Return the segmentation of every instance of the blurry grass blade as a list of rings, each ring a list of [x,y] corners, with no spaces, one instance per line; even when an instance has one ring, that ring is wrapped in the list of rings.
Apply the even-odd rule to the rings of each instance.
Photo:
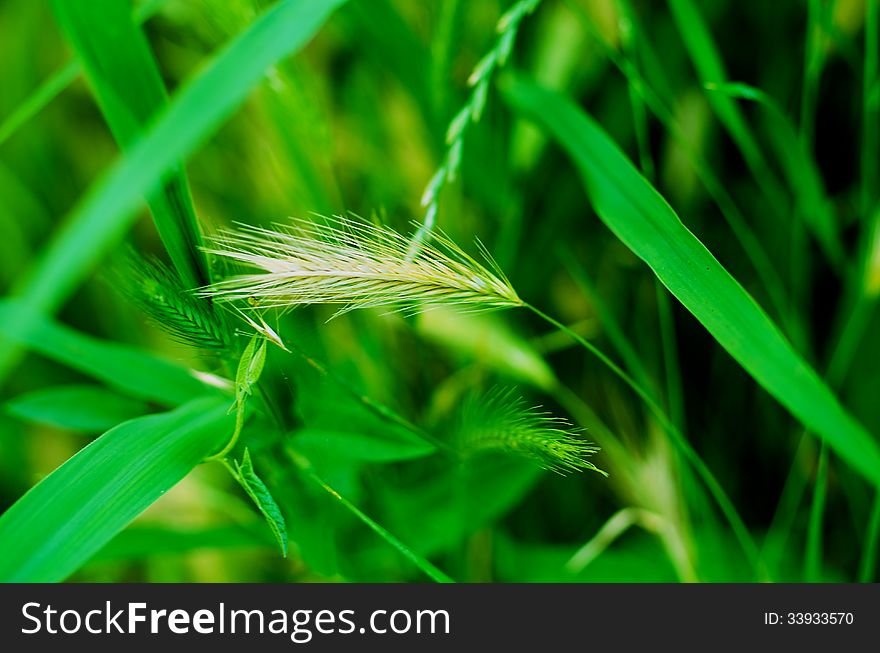
[[[145,403],[125,397],[99,386],[81,385],[51,387],[17,396],[6,404],[7,411],[19,418],[72,430],[91,432],[103,432],[122,422],[144,414],[148,411]]]
[[[24,100],[17,107],[0,125],[0,146],[19,129],[44,108],[79,76],[81,69],[79,60],[72,60],[60,68],[47,79]],[[161,6],[167,0],[149,0],[137,6],[135,10],[135,18],[138,23],[142,23],[156,13]]]
[[[0,124],[0,146],[20,128],[50,102],[56,96],[76,79],[80,71],[80,67],[77,61],[71,61],[55,73],[35,90],[21,105]]]
[[[36,315],[21,316],[27,309],[20,300],[0,299],[0,334],[53,360],[100,380],[133,396],[168,405],[177,405],[216,390],[201,382],[190,370],[127,345],[99,340],[44,317]],[[24,332],[9,327],[22,319],[27,320],[31,327]]]
[[[53,0],[52,5],[60,25],[76,51],[115,139],[124,151],[129,149],[144,130],[167,104],[165,87],[145,36],[134,21],[130,0],[93,0],[89,2],[74,0]],[[177,167],[163,177],[162,185],[149,193],[147,199],[159,234],[184,283],[190,288],[202,285],[208,281],[207,263],[200,249],[201,237],[183,168]]]
[[[877,93],[880,88],[880,2],[869,0],[865,4],[865,46],[862,97],[862,142],[861,149],[862,183],[862,211],[864,219],[868,218],[880,195],[880,135],[880,98]]]
[[[288,545],[288,538],[286,524],[282,513],[277,503],[263,481],[259,477],[254,470],[249,451],[245,449],[242,462],[234,461],[234,476],[264,517],[282,553],[283,557],[287,557]]]
[[[362,434],[358,432],[335,431],[323,428],[308,427],[297,431],[292,440],[291,446],[316,463],[323,457],[337,457],[352,460],[376,462],[391,462],[421,458],[437,452],[436,448],[425,442],[414,438],[404,439],[403,434],[391,433],[392,437],[383,437],[377,434]]]
[[[691,0],[668,0],[670,10],[685,44],[687,52],[700,80],[704,84],[722,84],[728,80],[720,54],[704,21],[695,3]],[[784,206],[784,199],[762,153],[758,143],[740,109],[732,99],[723,95],[713,94],[707,98],[717,117],[738,147],[759,185],[773,203],[776,210]]]
[[[4,544],[4,554],[0,559],[0,582],[54,582],[64,580],[144,510],[184,477],[211,451],[219,446],[231,426],[224,403],[210,398],[192,402],[172,412],[138,418],[112,429],[83,449],[33,488],[0,517],[0,539]]]
[[[564,96],[543,89],[527,81],[514,79],[506,89],[509,100],[518,110],[530,116],[557,139],[577,164],[592,204],[601,219],[625,245],[648,264],[663,283],[750,375],[807,427],[819,434],[838,455],[880,488],[880,448],[870,434],[844,409],[831,391],[793,349],[772,321],[742,287],[686,227],[662,197],[636,170],[617,146],[591,118]]]
[[[134,219],[140,196],[156,186],[167,171],[188,155],[231,114],[260,80],[269,66],[300,49],[317,31],[342,0],[284,0],[271,8],[217,54],[176,94],[167,108],[137,142],[90,191],[69,216],[18,290],[32,309],[47,313],[57,310],[93,267],[124,234]],[[13,356],[7,344],[0,352],[0,375],[4,372]],[[28,329],[28,323],[18,318],[10,326],[10,330]]]
[[[708,90],[724,94],[730,97],[758,102],[766,111],[768,123],[767,133],[798,206],[799,218],[803,219],[831,261],[838,265],[842,263],[844,254],[830,199],[825,192],[823,180],[813,156],[807,151],[794,126],[775,100],[760,89],[739,83],[710,84]]]
[[[510,328],[507,323],[488,313],[461,313],[445,307],[438,307],[417,316],[416,329],[422,337],[443,347],[458,355],[464,364],[475,361],[496,372],[549,392],[553,391],[558,382],[552,369],[530,343]]]

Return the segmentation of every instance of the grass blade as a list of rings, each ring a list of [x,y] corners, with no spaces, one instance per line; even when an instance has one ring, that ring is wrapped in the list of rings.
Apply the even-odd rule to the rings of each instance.
[[[17,108],[0,123],[0,145],[2,145],[24,125],[43,109],[78,77],[82,69],[79,61],[73,60],[65,64],[51,75],[27,97],[19,104]],[[135,18],[139,24],[144,22],[157,12],[160,7],[167,0],[148,0],[135,9]]]
[[[508,100],[517,110],[531,117],[558,140],[577,164],[594,208],[601,219],[627,247],[648,264],[660,280],[752,377],[807,427],[819,434],[838,455],[878,487],[880,483],[880,448],[872,437],[841,405],[829,388],[794,350],[769,317],[717,260],[683,224],[665,200],[637,171],[618,147],[591,118],[564,96],[543,89],[527,81],[514,79],[505,89]]]
[[[73,211],[47,248],[43,256],[18,289],[30,308],[43,313],[56,311],[106,252],[118,242],[134,220],[139,198],[157,184],[165,173],[189,154],[241,104],[270,65],[300,49],[316,32],[342,0],[315,2],[307,0],[287,0],[272,7],[230,43],[179,91],[153,125],[92,189]],[[7,344],[0,351],[0,371],[5,371],[14,355]],[[28,329],[28,322],[18,319],[8,326],[13,330]]]
[[[704,22],[695,4],[690,0],[668,0],[670,9],[692,63],[702,84],[721,84],[728,81],[721,57],[708,28]],[[785,199],[744,116],[734,101],[727,96],[710,94],[708,100],[718,119],[727,131],[741,152],[755,179],[777,211],[785,206]]]
[[[97,379],[132,396],[172,406],[181,404],[210,392],[211,388],[198,379],[192,371],[127,345],[99,340],[44,317],[32,315],[23,316],[31,326],[24,332],[9,327],[23,317],[21,301],[5,299],[0,301],[0,337],[7,337],[19,345],[27,347],[53,360]]]
[[[865,5],[865,47],[862,98],[863,125],[862,130],[861,164],[862,170],[863,218],[868,220],[878,198],[878,183],[880,183],[880,129],[877,124],[880,120],[880,3],[868,1]]]
[[[100,386],[88,385],[66,385],[42,389],[17,396],[6,404],[7,411],[18,418],[71,430],[91,432],[103,432],[122,422],[150,412],[144,403],[118,394]]]
[[[62,29],[73,46],[89,80],[105,118],[117,142],[125,150],[131,147],[147,126],[167,103],[166,91],[157,65],[145,36],[135,22],[129,0],[96,0],[86,3],[75,0],[53,0],[53,10]],[[209,282],[206,257],[201,250],[201,237],[185,174],[180,167],[175,166],[163,179],[162,187],[150,193],[148,201],[158,232],[182,280],[190,288],[199,287]]]
[[[138,515],[185,476],[209,454],[222,444],[232,426],[225,401],[205,399],[192,402],[172,412],[138,418],[117,426],[90,444],[35,486],[0,517],[0,541],[3,549],[0,558],[0,582],[51,582],[63,580],[76,570]]]

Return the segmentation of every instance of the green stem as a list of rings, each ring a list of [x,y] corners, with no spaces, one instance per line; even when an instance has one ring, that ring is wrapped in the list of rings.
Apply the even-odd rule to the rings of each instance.
[[[822,562],[822,529],[824,512],[827,494],[828,456],[827,447],[823,441],[821,445],[816,474],[816,480],[810,513],[805,561],[805,582],[819,582],[822,578],[821,568]]]
[[[650,393],[643,388],[605,354],[591,343],[562,323],[533,306],[524,302],[523,306],[545,321],[567,334],[597,358],[632,390],[647,406],[699,476],[715,500],[731,527],[750,563],[759,577],[764,578],[767,574],[756,545],[752,537],[728,496],[710,470]]]
[[[456,582],[431,563],[416,554],[398,539],[325,482],[316,472],[309,461],[293,450],[286,448],[286,453],[299,470],[308,478],[343,505],[348,510],[384,540],[390,544],[435,582],[442,583],[452,583]]]

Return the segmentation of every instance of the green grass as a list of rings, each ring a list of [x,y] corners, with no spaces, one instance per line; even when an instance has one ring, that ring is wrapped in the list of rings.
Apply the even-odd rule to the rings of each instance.
[[[0,100],[0,556],[0,581],[555,581],[876,581],[880,527],[880,408],[878,401],[880,254],[878,3],[779,3],[490,0],[486,2],[379,0],[173,0],[28,3],[14,0],[0,8],[4,93]]]

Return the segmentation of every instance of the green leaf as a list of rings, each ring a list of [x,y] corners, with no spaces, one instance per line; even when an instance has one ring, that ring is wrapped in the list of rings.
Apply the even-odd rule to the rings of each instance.
[[[835,396],[814,371],[794,350],[769,317],[696,237],[686,228],[662,196],[641,176],[619,148],[598,125],[569,99],[523,80],[513,80],[505,89],[506,97],[515,108],[531,117],[557,139],[577,164],[591,201],[598,215],[623,243],[650,266],[660,280],[752,377],[809,429],[819,434],[839,456],[880,488],[880,448],[872,437],[841,405]]]
[[[54,582],[63,580],[75,571],[137,516],[184,477],[210,453],[221,445],[232,427],[225,403],[214,399],[202,399],[190,403],[172,412],[137,418],[110,430],[83,449],[35,486],[0,517],[0,582]]]
[[[318,30],[329,16],[345,0],[284,0],[268,10],[207,63],[195,77],[186,83],[138,141],[89,192],[67,218],[34,268],[19,287],[19,294],[25,297],[29,307],[45,313],[57,310],[101,258],[120,240],[135,218],[140,197],[155,186],[166,172],[192,152],[240,105],[272,64],[300,49]],[[15,353],[5,345],[0,351],[0,371],[4,370]],[[29,321],[18,318],[7,327],[15,332],[30,329]]]
[[[266,361],[266,339],[254,334],[245,349],[240,359],[236,376],[236,396],[240,402],[247,396],[251,394],[253,386],[258,382]]]
[[[52,387],[21,395],[6,403],[6,407],[9,412],[19,418],[72,430],[91,432],[102,432],[122,422],[148,412],[146,404],[120,395],[102,387],[85,385],[69,385]]]
[[[284,517],[277,503],[269,490],[254,470],[249,451],[246,449],[241,463],[234,461],[236,479],[261,512],[270,528],[284,557],[287,557],[288,545],[288,536]]]
[[[92,0],[86,3],[75,0],[52,0],[53,9],[60,26],[73,46],[116,140],[124,150],[129,149],[147,126],[167,103],[166,91],[159,70],[143,32],[135,22],[130,0]],[[177,166],[164,177],[161,188],[149,194],[148,201],[158,232],[181,278],[188,288],[201,287],[209,282],[206,257],[200,248],[201,237],[184,171]]]
[[[44,317],[32,314],[23,316],[27,309],[22,300],[4,299],[0,301],[0,336],[8,337],[18,344],[26,346],[51,359],[97,379],[132,396],[168,405],[177,405],[218,390],[197,379],[193,371],[154,356],[146,352],[126,345],[99,340]],[[21,331],[14,327],[18,319],[30,323],[29,330]]]

